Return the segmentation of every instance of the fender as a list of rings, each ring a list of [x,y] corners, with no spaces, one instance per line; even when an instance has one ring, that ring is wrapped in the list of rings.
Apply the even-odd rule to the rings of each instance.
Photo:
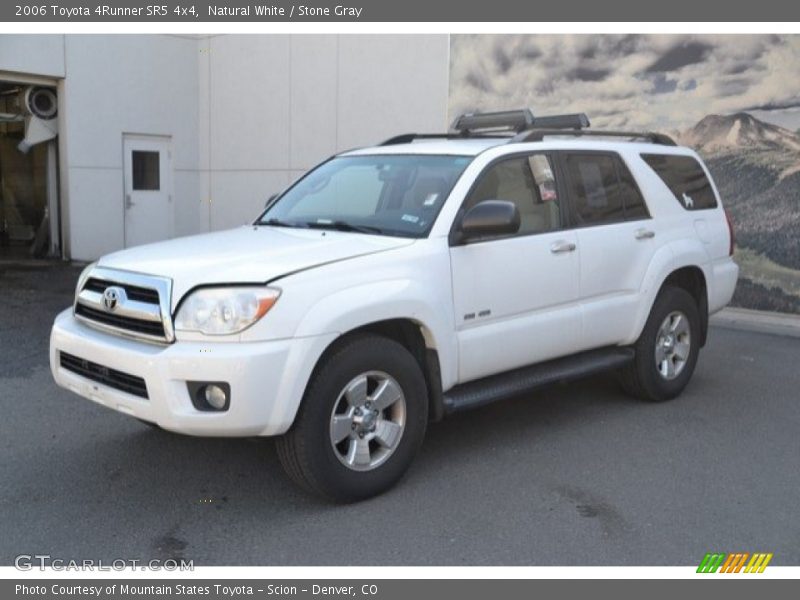
[[[323,297],[308,310],[298,326],[295,335],[299,337],[333,334],[341,335],[369,324],[390,319],[407,319],[419,324],[427,347],[438,351],[443,389],[447,389],[456,383],[457,373],[457,348],[456,339],[452,332],[452,318],[443,303],[433,298],[430,289],[418,282],[406,279],[390,279],[353,286]]]
[[[710,272],[709,257],[702,243],[697,240],[689,238],[682,238],[670,242],[658,249],[654,255],[649,265],[639,292],[640,300],[637,310],[632,319],[632,327],[627,338],[623,341],[623,345],[632,344],[638,339],[643,330],[662,285],[669,275],[680,268],[689,267],[699,267],[703,272],[707,287],[706,294],[710,293],[709,287],[712,279]]]

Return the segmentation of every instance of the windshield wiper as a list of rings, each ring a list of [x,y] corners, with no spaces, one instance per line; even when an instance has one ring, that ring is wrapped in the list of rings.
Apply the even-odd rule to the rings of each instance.
[[[285,221],[275,218],[271,218],[265,221],[258,221],[255,225],[262,226],[269,226],[282,227],[297,228],[306,227],[305,224],[296,223]]]
[[[356,232],[370,234],[382,234],[384,233],[383,229],[377,227],[365,225],[357,225],[341,220],[336,220],[332,221],[310,221],[303,224],[307,227],[314,229],[331,229],[348,232]]]

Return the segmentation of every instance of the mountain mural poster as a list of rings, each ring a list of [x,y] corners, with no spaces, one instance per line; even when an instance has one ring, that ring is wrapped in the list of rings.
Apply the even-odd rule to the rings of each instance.
[[[680,143],[694,148],[706,161],[733,222],[737,241],[735,258],[742,269],[733,304],[747,308],[800,314],[800,35],[490,35],[451,35],[449,114],[451,118],[463,112],[499,110],[528,107],[537,115],[586,112],[594,129],[654,130],[670,134]]]

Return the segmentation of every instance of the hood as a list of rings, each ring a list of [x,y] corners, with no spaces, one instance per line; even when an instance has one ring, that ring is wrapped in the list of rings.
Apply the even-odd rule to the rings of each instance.
[[[187,291],[198,285],[220,283],[246,283],[265,282],[301,270],[320,265],[410,245],[416,240],[411,239],[333,231],[283,228],[264,226],[247,226],[230,230],[181,238],[131,248],[107,255],[98,261],[99,266],[170,278],[173,282],[173,307]]]

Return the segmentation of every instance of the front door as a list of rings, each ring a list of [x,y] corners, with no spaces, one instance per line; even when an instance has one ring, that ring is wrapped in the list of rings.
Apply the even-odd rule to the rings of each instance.
[[[125,246],[129,247],[167,239],[173,236],[174,218],[172,195],[172,173],[170,143],[170,138],[159,136],[125,135],[123,140],[124,162],[124,200]]]
[[[581,330],[581,317],[578,299],[579,265],[576,233],[562,228],[561,187],[556,186],[550,157],[544,154],[532,154],[505,159],[489,167],[479,178],[476,186],[465,201],[465,210],[483,200],[494,199],[514,202],[520,211],[521,225],[517,235],[477,240],[450,248],[456,326],[459,344],[459,381],[463,382],[570,353],[578,342]]]

